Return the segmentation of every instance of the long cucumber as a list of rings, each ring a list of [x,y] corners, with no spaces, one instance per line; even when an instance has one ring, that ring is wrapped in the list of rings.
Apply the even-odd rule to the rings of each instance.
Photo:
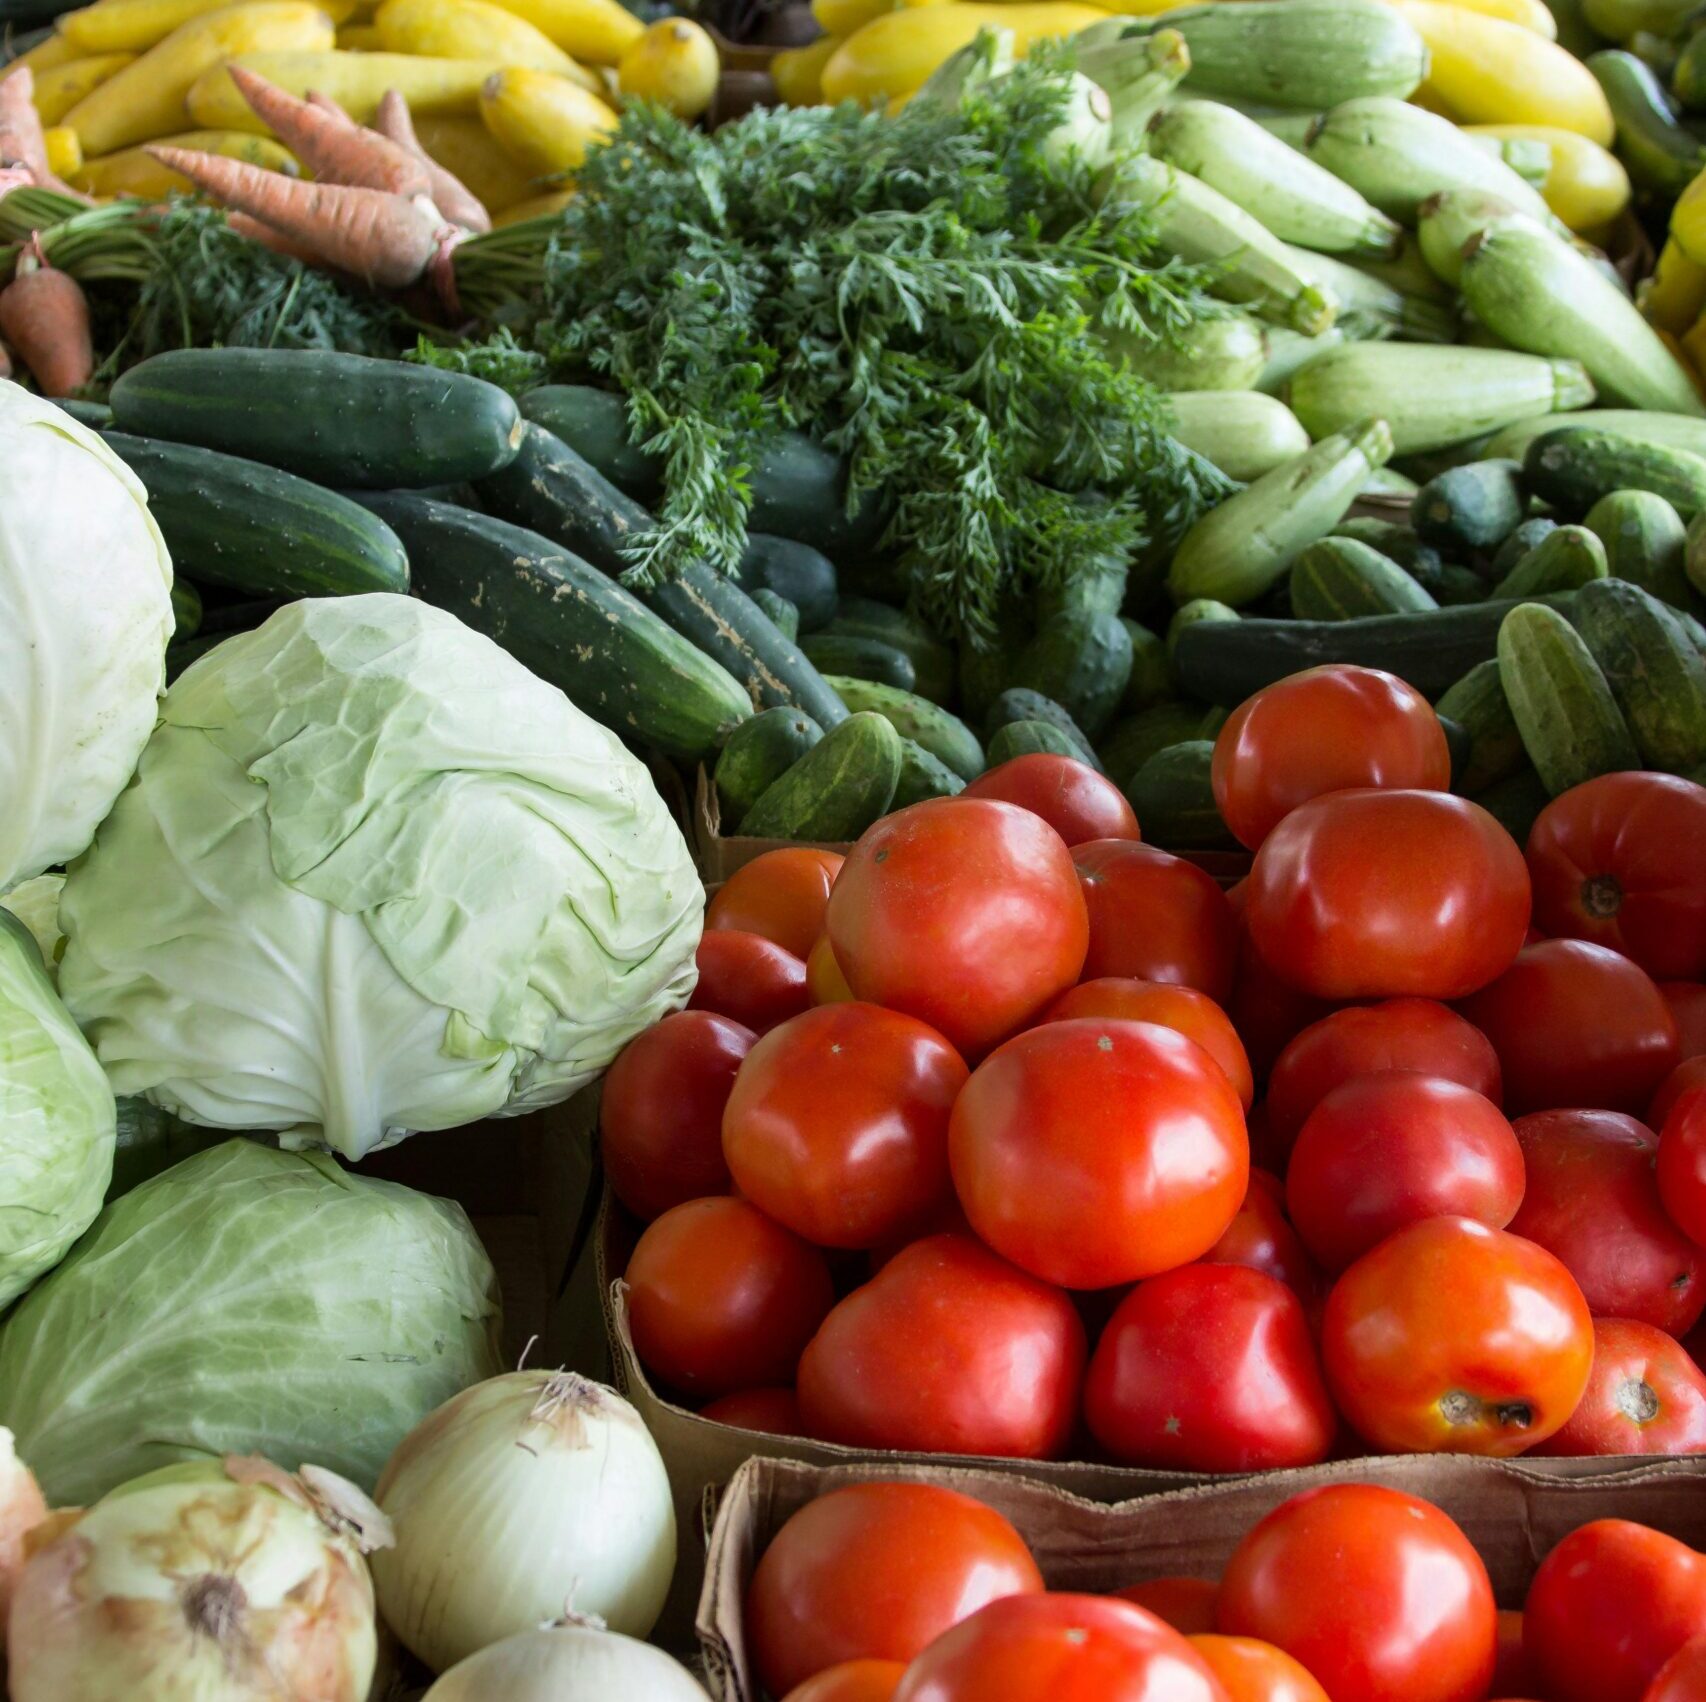
[[[1585,62],[1606,95],[1617,127],[1616,151],[1637,187],[1668,198],[1680,194],[1706,166],[1706,144],[1676,120],[1663,84],[1640,58],[1631,52],[1615,49],[1592,54]]]

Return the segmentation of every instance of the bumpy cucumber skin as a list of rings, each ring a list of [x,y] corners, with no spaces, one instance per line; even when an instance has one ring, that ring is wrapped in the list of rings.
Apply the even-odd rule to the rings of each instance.
[[[1011,722],[1023,720],[1041,721],[1054,726],[1074,742],[1082,759],[1100,772],[1102,764],[1090,739],[1063,706],[1039,692],[1025,687],[1011,687],[998,695],[991,705],[985,720],[984,731],[986,741],[992,741],[999,728]]]
[[[751,717],[733,730],[718,757],[713,775],[722,810],[723,831],[733,832],[763,792],[823,738],[823,729],[805,713],[782,705]]]
[[[1601,498],[1587,514],[1584,524],[1598,536],[1606,551],[1609,577],[1635,584],[1674,608],[1688,609],[1693,601],[1686,571],[1687,528],[1673,506],[1652,492],[1618,491]]]
[[[1524,455],[1524,478],[1529,490],[1566,516],[1584,515],[1605,495],[1621,490],[1646,490],[1665,498],[1685,520],[1706,507],[1706,458],[1689,452],[1640,443],[1610,431],[1571,426],[1540,436],[1530,443]]]
[[[1573,590],[1607,576],[1608,562],[1604,548],[1597,536],[1583,526],[1568,524],[1555,527],[1533,550],[1522,556],[1492,590],[1495,598],[1524,599],[1538,594]]]
[[[1040,721],[1009,722],[998,728],[990,741],[988,749],[988,768],[993,769],[1019,756],[1031,754],[1054,754],[1082,761],[1082,750],[1067,734],[1051,724]]]
[[[889,809],[897,810],[931,798],[953,796],[964,790],[966,781],[916,741],[902,737],[902,758],[899,776]]]
[[[1412,503],[1411,520],[1419,537],[1449,554],[1466,550],[1483,551],[1495,548],[1521,524],[1525,507],[1520,462],[1502,459],[1470,463],[1444,472],[1423,486]]]
[[[1070,610],[1047,621],[1020,653],[1012,673],[1012,684],[1034,690],[1060,704],[1091,740],[1111,721],[1129,682],[1133,661],[1132,639],[1118,616],[1099,609]]]
[[[1145,761],[1128,783],[1127,793],[1146,841],[1177,850],[1234,849],[1238,843],[1226,827],[1215,802],[1211,778],[1213,740],[1194,739],[1167,746]]]
[[[903,737],[920,745],[964,781],[976,778],[985,768],[985,752],[973,730],[958,717],[922,696],[863,678],[830,674],[827,678],[850,712],[870,711],[883,715]]]
[[[1605,677],[1643,761],[1651,768],[1686,775],[1706,759],[1706,665],[1670,609],[1636,585],[1609,579],[1584,588],[1574,609],[1575,625]]]
[[[1296,619],[1335,620],[1433,610],[1438,606],[1433,596],[1395,562],[1355,539],[1329,537],[1306,548],[1294,564],[1290,576],[1291,606]]]
[[[865,712],[847,717],[793,765],[761,795],[743,821],[743,834],[752,837],[834,843],[852,840],[888,811],[901,775],[904,755],[901,737],[883,717]]]

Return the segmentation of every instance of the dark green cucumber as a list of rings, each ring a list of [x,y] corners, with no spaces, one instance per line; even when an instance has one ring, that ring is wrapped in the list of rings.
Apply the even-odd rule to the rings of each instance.
[[[738,581],[749,593],[765,588],[796,605],[801,631],[812,632],[824,627],[835,616],[838,600],[836,568],[822,552],[806,544],[772,535],[751,533],[740,563]]]
[[[743,833],[750,837],[837,843],[854,839],[889,810],[900,777],[904,755],[901,737],[884,718],[868,711],[848,716],[762,793],[743,821]]]
[[[1576,627],[1604,676],[1645,765],[1672,773],[1687,774],[1706,759],[1706,664],[1668,607],[1635,584],[1609,579],[1584,588],[1572,612]]]
[[[890,806],[893,811],[929,798],[952,796],[964,790],[966,781],[923,746],[903,736],[901,769]]]
[[[1638,56],[1624,50],[1607,50],[1589,55],[1585,62],[1605,93],[1615,121],[1617,153],[1637,186],[1669,201],[1681,193],[1706,165],[1706,146],[1676,119],[1662,82]]]
[[[1082,759],[1101,772],[1102,764],[1090,739],[1064,707],[1040,692],[1024,687],[1014,687],[1002,692],[993,702],[983,724],[985,741],[992,740],[997,730],[1010,722],[1024,720],[1040,721],[1053,725],[1073,740]]]
[[[988,749],[988,767],[992,769],[1019,756],[1033,754],[1055,754],[1083,761],[1082,749],[1069,735],[1050,723],[1039,721],[1020,721],[1007,723],[997,729],[990,741]]]
[[[837,675],[873,681],[910,693],[917,683],[916,671],[910,657],[892,645],[874,637],[842,634],[826,629],[803,639],[801,647],[806,658],[826,676]]]
[[[111,408],[105,404],[73,398],[55,398],[55,405],[68,414],[76,421],[92,430],[103,430],[111,427],[113,420]]]
[[[1039,622],[1045,622],[1057,615],[1081,609],[1096,609],[1117,615],[1124,604],[1130,572],[1124,560],[1108,561],[1092,560],[1060,585],[1042,587],[1036,595],[1036,614]]]
[[[1129,713],[1136,713],[1174,696],[1171,661],[1163,638],[1137,621],[1121,617],[1132,644],[1132,667],[1122,704]]]
[[[507,522],[404,492],[364,494],[362,502],[396,529],[416,562],[415,593],[487,635],[539,676],[562,689],[578,707],[637,747],[652,747],[687,761],[708,761],[752,711],[742,685],[607,576],[546,538]]]
[[[1693,600],[1686,572],[1687,529],[1675,508],[1662,497],[1647,491],[1616,491],[1601,498],[1588,513],[1584,522],[1599,538],[1606,552],[1610,577],[1638,585],[1672,607],[1687,608]]]
[[[1380,615],[1435,610],[1439,605],[1430,593],[1393,561],[1358,540],[1329,536],[1309,546],[1298,555],[1289,577],[1291,606],[1294,617],[1301,620],[1343,620]]]
[[[630,441],[627,399],[621,393],[583,385],[557,384],[538,387],[518,398],[519,413],[571,446],[614,485],[638,501],[650,505],[663,490],[663,461]]]
[[[1608,564],[1605,549],[1598,537],[1584,526],[1567,524],[1555,527],[1535,548],[1522,557],[1493,588],[1495,598],[1520,600],[1543,593],[1573,590],[1607,576]]]
[[[1526,555],[1556,529],[1559,523],[1551,518],[1536,516],[1523,521],[1499,547],[1488,562],[1488,578],[1495,583],[1501,579]]]
[[[1685,519],[1706,508],[1706,458],[1687,451],[1646,444],[1609,432],[1584,426],[1562,428],[1534,439],[1524,457],[1524,479],[1529,490],[1568,518],[1586,514],[1602,496],[1621,490],[1647,490],[1668,500]]]
[[[1228,604],[1211,598],[1195,598],[1179,607],[1171,616],[1165,637],[1165,646],[1170,660],[1174,657],[1182,634],[1189,628],[1199,623],[1218,624],[1234,624],[1245,618]],[[1289,615],[1289,586],[1285,586],[1286,610]]]
[[[1428,584],[1431,576],[1436,576],[1445,564],[1441,552],[1421,539],[1411,527],[1392,521],[1353,515],[1335,528],[1331,536],[1350,538],[1368,545],[1397,564],[1421,583]]]
[[[919,620],[903,610],[877,600],[860,597],[843,597],[835,614],[823,629],[827,635],[876,639],[906,654],[913,666],[917,683],[909,688],[936,703],[946,703],[952,696],[955,682],[956,660],[953,649],[941,641]]]
[[[1411,519],[1418,536],[1447,554],[1493,549],[1518,526],[1524,515],[1525,494],[1521,484],[1521,465],[1513,460],[1488,460],[1450,469],[1426,483],[1412,500]]]
[[[1411,576],[1441,606],[1452,606],[1483,601],[1489,594],[1488,582],[1471,568],[1452,563],[1441,563],[1432,571],[1410,570]]]
[[[1101,609],[1083,608],[1057,614],[1043,624],[1017,657],[1011,680],[1012,685],[1036,691],[1060,704],[1091,740],[1110,723],[1125,691],[1132,668],[1132,641],[1118,615]]]
[[[1521,769],[1528,759],[1501,682],[1496,658],[1478,663],[1436,700],[1435,708],[1442,720],[1449,719],[1462,728],[1468,739],[1468,758],[1453,767],[1453,789],[1472,796]]]
[[[1458,721],[1436,711],[1436,718],[1447,745],[1449,766],[1450,786],[1453,791],[1462,791],[1461,776],[1468,767],[1472,753],[1472,744],[1467,729]]]
[[[173,642],[183,642],[195,636],[200,627],[203,616],[202,600],[194,585],[182,577],[175,577],[170,590],[174,619]]]
[[[327,351],[229,348],[170,350],[143,361],[120,376],[109,394],[116,430],[215,448],[327,484],[360,489],[420,488],[478,479],[506,465],[516,452],[523,422],[513,399],[499,387],[473,377],[409,363]]]
[[[996,618],[993,635],[981,646],[969,640],[960,645],[958,661],[958,684],[961,709],[970,719],[981,722],[1011,677],[1014,664],[1036,626],[1029,607],[1013,601],[1003,606]]]
[[[1473,796],[1472,801],[1490,813],[1520,846],[1525,846],[1535,820],[1551,801],[1551,794],[1534,769],[1524,758],[1523,766],[1516,772]]]
[[[1126,790],[1146,841],[1166,848],[1197,850],[1233,848],[1238,844],[1225,825],[1216,806],[1211,779],[1213,740],[1196,739],[1170,745],[1152,755],[1128,782]]]
[[[922,696],[866,679],[829,674],[826,678],[850,712],[870,711],[883,715],[903,737],[916,742],[963,780],[975,779],[985,768],[984,750],[973,730],[958,717]]]
[[[753,589],[749,593],[754,603],[776,626],[786,639],[792,642],[798,642],[800,626],[799,609],[785,598],[765,587],[760,586]]]
[[[407,591],[410,584],[409,556],[394,531],[355,501],[277,469],[208,449],[108,432],[102,438],[141,480],[177,571],[200,583],[227,586],[254,596],[287,598]]]
[[[1147,760],[1159,751],[1180,743],[1209,736],[1204,729],[1204,712],[1201,704],[1175,701],[1157,705],[1120,721],[1109,731],[1099,748],[1107,773],[1125,788]]]
[[[733,729],[717,759],[714,775],[721,811],[721,823],[724,833],[738,832],[739,824],[764,791],[823,738],[823,729],[810,717],[796,709],[780,706],[753,716]]]

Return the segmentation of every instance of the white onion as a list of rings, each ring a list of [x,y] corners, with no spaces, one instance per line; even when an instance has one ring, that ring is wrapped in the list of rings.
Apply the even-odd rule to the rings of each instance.
[[[518,1633],[486,1648],[455,1665],[430,1688],[422,1702],[595,1702],[709,1702],[704,1690],[678,1662],[651,1645],[608,1631],[580,1625],[564,1625]]]
[[[24,1563],[24,1537],[49,1516],[46,1502],[32,1473],[16,1456],[13,1433],[0,1426],[0,1651],[5,1647],[5,1631],[9,1605],[16,1581]]]
[[[652,1629],[667,1594],[675,1564],[676,1528],[668,1477],[655,1444],[633,1407],[611,1391],[575,1374],[518,1371],[472,1386],[427,1416],[397,1448],[378,1484],[377,1497],[395,1532],[395,1547],[376,1559],[374,1573],[382,1614],[401,1640],[436,1673],[515,1633],[573,1614],[596,1617],[618,1632],[642,1638]]]

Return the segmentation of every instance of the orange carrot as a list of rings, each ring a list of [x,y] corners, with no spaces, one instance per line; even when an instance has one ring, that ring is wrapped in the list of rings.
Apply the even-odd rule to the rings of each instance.
[[[78,283],[65,272],[50,267],[40,258],[39,242],[32,253],[27,251],[20,259],[16,276],[0,293],[0,332],[28,368],[44,396],[64,397],[88,384],[93,376],[94,362],[88,302]]]
[[[45,141],[39,115],[34,104],[34,81],[31,66],[20,65],[0,79],[0,172],[12,172],[19,168],[28,173],[32,183],[87,203],[88,198],[71,189],[48,166]]]
[[[448,219],[470,231],[485,232],[491,230],[491,218],[484,204],[457,177],[431,158],[418,139],[406,99],[399,90],[389,89],[381,99],[375,119],[375,129],[422,160],[430,176],[434,202]]]
[[[286,257],[317,267],[323,267],[323,262],[317,253],[305,245],[291,240],[265,222],[240,212],[228,212],[226,222],[233,231]]]

